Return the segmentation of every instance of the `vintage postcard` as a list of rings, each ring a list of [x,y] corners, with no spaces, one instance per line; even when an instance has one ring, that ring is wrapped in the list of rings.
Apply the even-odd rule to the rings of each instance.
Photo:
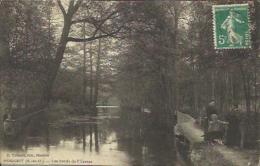
[[[5,166],[207,166],[260,166],[260,71],[260,4],[259,0],[248,1],[228,0],[215,1],[129,0],[0,0],[0,165]]]

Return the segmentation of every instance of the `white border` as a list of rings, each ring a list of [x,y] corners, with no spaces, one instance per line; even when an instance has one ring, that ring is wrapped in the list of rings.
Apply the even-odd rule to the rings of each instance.
[[[252,48],[251,33],[250,27],[251,23],[249,8],[250,7],[248,3],[243,3],[245,4],[233,4],[217,5],[212,5],[213,23],[213,31],[214,35],[213,33],[214,45],[214,49],[218,50],[233,49],[250,49]],[[240,48],[234,47],[227,47],[217,48],[216,26],[215,13],[215,9],[219,7],[234,7],[237,6],[247,6],[248,8],[247,12],[248,18],[248,31],[250,39],[250,43],[249,47],[238,47]]]

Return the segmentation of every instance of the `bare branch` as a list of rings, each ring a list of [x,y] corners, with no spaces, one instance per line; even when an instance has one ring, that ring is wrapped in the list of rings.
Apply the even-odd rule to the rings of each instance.
[[[77,11],[81,4],[82,4],[83,0],[78,0],[74,6],[74,10]]]
[[[92,16],[91,18],[86,18],[72,21],[72,24],[80,23],[84,22],[92,24],[95,24],[99,21],[95,20]]]
[[[120,28],[119,28],[115,31],[110,33],[97,36],[94,35],[96,35],[95,33],[92,37],[86,38],[79,38],[69,37],[68,36],[67,41],[76,42],[83,42],[92,41],[100,38],[113,37],[113,35],[117,34],[122,28],[121,26]]]
[[[111,18],[113,18],[111,17],[117,13],[119,12],[117,10],[115,11],[111,13],[106,17],[105,18],[100,20],[96,20],[93,18],[87,18],[79,20],[72,21],[72,24],[84,22],[86,22],[94,25],[95,29],[95,31],[93,33],[92,37],[85,39],[81,39],[77,38],[76,40],[78,41],[74,41],[76,39],[74,38],[69,38],[68,42],[69,41],[73,40],[74,42],[82,42],[82,40],[90,41],[92,41],[87,39],[95,38],[93,40],[97,39],[96,37],[95,39],[97,32],[100,31],[104,33],[103,37],[108,37],[108,36],[112,37],[116,37],[113,35],[120,31],[123,28],[121,27],[116,31],[115,31],[116,33],[112,32],[112,33],[107,32],[101,28],[104,23]],[[99,36],[98,38],[100,38]]]
[[[60,0],[57,0],[58,5],[60,9],[61,10],[64,17],[66,16],[66,12]]]
[[[117,11],[119,10],[115,10],[115,11],[111,13],[106,17],[100,20],[96,20],[93,18],[86,18],[72,21],[72,24],[86,22],[94,24],[95,23],[104,24],[104,22],[105,22],[109,19],[114,15],[119,12]]]
[[[96,28],[95,32],[93,33],[97,33],[97,31],[99,31],[103,33],[103,34],[110,35],[110,37],[115,37],[116,39],[116,36],[113,36],[116,34],[112,34],[103,29],[102,26],[98,26],[98,27],[94,25]],[[125,26],[123,25],[122,25],[117,29],[119,29],[118,32]]]

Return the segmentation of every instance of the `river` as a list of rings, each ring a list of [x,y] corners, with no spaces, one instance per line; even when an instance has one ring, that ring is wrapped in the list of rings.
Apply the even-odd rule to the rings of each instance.
[[[166,139],[167,135],[163,130],[153,130],[146,126],[149,126],[147,120],[150,115],[144,115],[138,112],[132,111],[123,111],[119,108],[98,108],[98,116],[90,118],[88,117],[79,117],[70,122],[62,123],[57,122],[46,124],[46,120],[40,117],[36,118],[30,122],[26,129],[20,137],[14,140],[6,140],[3,152],[6,154],[16,155],[16,158],[26,154],[28,158],[33,157],[29,155],[38,155],[37,158],[48,160],[47,163],[55,164],[61,162],[64,164],[73,165],[71,162],[77,159],[77,164],[86,165],[107,165],[130,166],[165,166],[184,165],[175,156],[176,152],[171,139]]]

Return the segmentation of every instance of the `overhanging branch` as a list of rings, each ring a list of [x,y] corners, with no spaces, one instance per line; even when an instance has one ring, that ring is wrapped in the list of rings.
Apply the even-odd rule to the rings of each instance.
[[[66,16],[66,12],[60,0],[57,0],[58,5],[60,9],[61,10],[64,17]]]
[[[122,28],[121,26],[120,28],[115,31],[110,33],[97,36],[93,35],[92,37],[86,38],[80,38],[68,37],[67,40],[69,42],[84,42],[91,41],[101,38],[112,37],[119,32]]]
[[[119,10],[115,10],[115,11],[111,13],[106,17],[100,20],[96,20],[93,18],[85,18],[72,21],[72,24],[80,23],[85,22],[95,24],[101,25],[105,23],[103,22],[105,22],[109,19],[114,15],[119,12],[117,11]]]
[[[94,24],[98,22],[98,21],[93,18],[85,18],[81,19],[72,21],[72,24],[81,23],[85,22],[88,23]]]
[[[82,3],[84,1],[82,0],[78,0],[74,6],[74,11],[77,11]]]

